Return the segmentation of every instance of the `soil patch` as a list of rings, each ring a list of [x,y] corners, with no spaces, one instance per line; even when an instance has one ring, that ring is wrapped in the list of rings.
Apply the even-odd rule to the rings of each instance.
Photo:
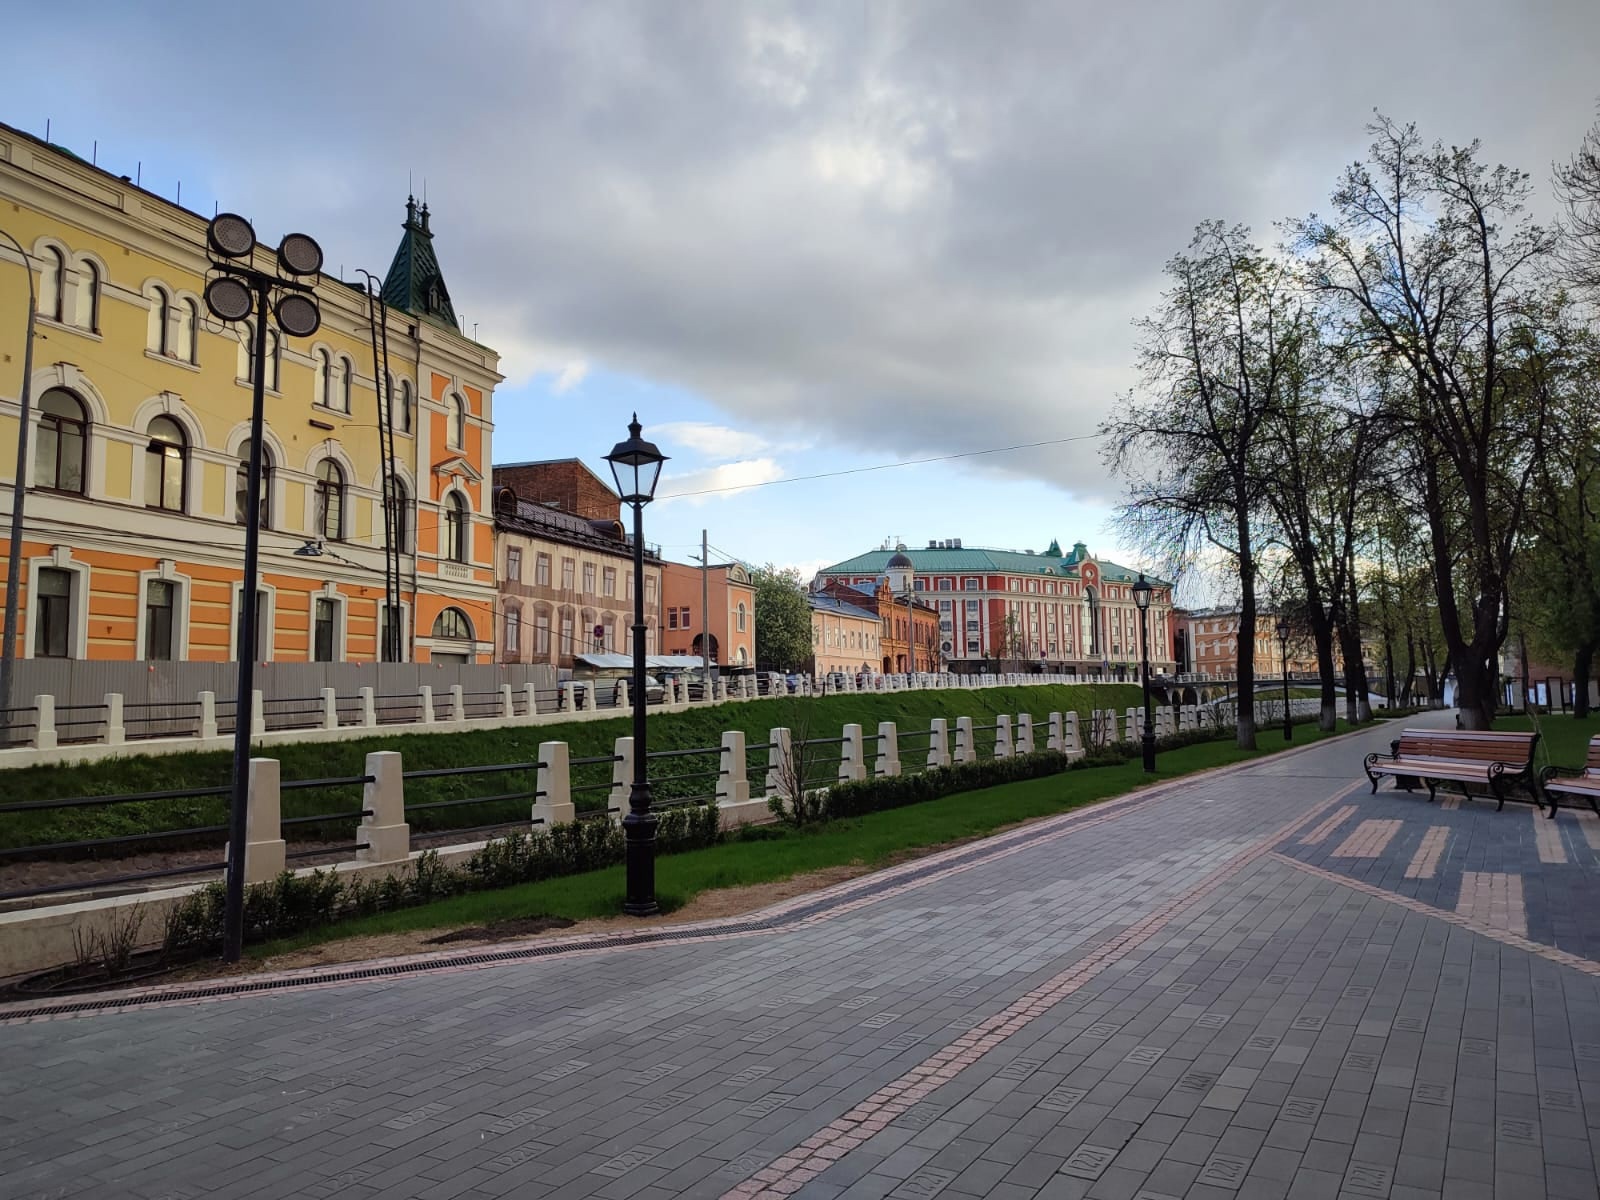
[[[568,929],[576,923],[571,919],[556,917],[533,917],[499,921],[483,926],[474,926],[453,930],[438,936],[423,939],[426,945],[439,945],[465,941],[478,942],[497,941],[540,934],[555,929]]]

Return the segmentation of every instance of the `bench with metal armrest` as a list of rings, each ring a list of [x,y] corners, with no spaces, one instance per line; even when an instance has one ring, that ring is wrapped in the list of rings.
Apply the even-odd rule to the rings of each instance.
[[[1392,745],[1392,754],[1371,753],[1365,758],[1364,769],[1375,793],[1382,775],[1421,780],[1428,789],[1430,802],[1435,799],[1440,784],[1457,784],[1464,795],[1471,795],[1467,785],[1482,785],[1498,802],[1497,811],[1503,809],[1506,799],[1517,799],[1510,789],[1521,783],[1535,804],[1544,807],[1532,761],[1539,734],[1528,732],[1405,729]]]
[[[1548,766],[1542,773],[1541,786],[1550,804],[1552,817],[1562,796],[1575,797],[1580,801],[1586,801],[1597,816],[1600,816],[1600,734],[1589,741],[1585,765],[1577,769]]]

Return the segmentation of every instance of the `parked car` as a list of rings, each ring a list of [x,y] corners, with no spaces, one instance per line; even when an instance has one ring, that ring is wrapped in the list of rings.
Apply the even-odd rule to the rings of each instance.
[[[801,686],[802,678],[799,674],[791,673],[785,679],[786,691],[792,695],[798,693]]]
[[[645,699],[647,704],[658,704],[663,702],[665,698],[665,687],[661,680],[654,676],[646,675]],[[612,683],[612,704],[621,704],[622,684],[628,682],[627,677],[619,677]]]

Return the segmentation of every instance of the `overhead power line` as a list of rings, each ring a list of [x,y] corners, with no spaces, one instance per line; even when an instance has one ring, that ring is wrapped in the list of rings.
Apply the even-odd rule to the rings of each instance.
[[[658,498],[662,500],[753,489],[783,484],[812,481],[995,454],[1097,439],[1102,435],[1094,433],[1038,441],[1028,443],[892,462],[807,475],[785,477],[779,479],[670,493]]]

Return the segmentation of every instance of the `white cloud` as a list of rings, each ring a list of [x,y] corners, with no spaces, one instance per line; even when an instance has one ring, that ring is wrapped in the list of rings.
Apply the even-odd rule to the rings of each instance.
[[[589,363],[582,360],[574,360],[563,366],[552,386],[551,391],[558,395],[564,394],[583,381],[589,371]]]
[[[747,459],[761,454],[771,448],[770,442],[757,434],[707,422],[668,422],[655,425],[651,431],[657,442],[694,451],[704,457],[718,459]]]
[[[781,466],[772,458],[756,458],[727,463],[712,467],[663,477],[659,486],[658,501],[682,500],[697,505],[713,499],[723,499],[734,496],[751,487],[783,478],[785,473]]]

